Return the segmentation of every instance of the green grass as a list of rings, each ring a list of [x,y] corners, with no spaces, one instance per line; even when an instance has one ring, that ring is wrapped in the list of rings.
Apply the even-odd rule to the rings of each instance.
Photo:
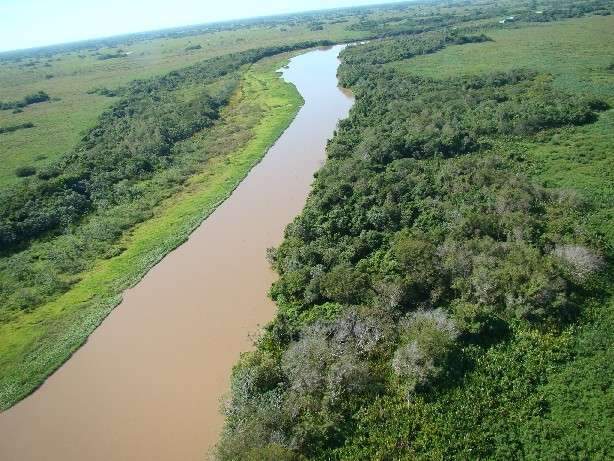
[[[553,133],[549,141],[532,143],[526,146],[528,157],[533,163],[529,173],[547,187],[575,190],[591,204],[593,210],[583,218],[590,223],[589,228],[596,234],[610,255],[614,252],[614,177],[613,160],[614,132],[614,111],[610,110],[600,115],[598,122],[586,126],[563,129]]]
[[[614,96],[614,90],[611,85],[612,72],[606,69],[612,62],[612,42],[614,38],[614,16],[593,16],[585,18],[567,20],[523,27],[515,29],[486,30],[485,33],[494,41],[465,45],[454,45],[434,54],[418,56],[409,60],[396,62],[390,65],[410,73],[436,78],[444,78],[462,75],[471,75],[495,71],[504,71],[517,68],[527,68],[550,72],[558,76],[557,83],[565,89],[577,91],[581,90]]]
[[[154,217],[133,229],[120,244],[127,249],[118,256],[97,262],[93,269],[81,275],[81,280],[63,295],[29,313],[23,313],[0,326],[0,409],[6,409],[35,389],[76,350],[120,301],[122,291],[138,282],[146,272],[169,252],[185,241],[189,235],[234,189],[291,122],[303,101],[294,87],[278,78],[275,71],[283,62],[283,58],[268,59],[256,64],[244,74],[240,89],[223,115],[222,120],[214,129],[195,140],[201,148],[211,150],[227,131],[243,133],[239,149],[216,156],[207,162],[203,170],[191,178],[183,191],[167,200],[157,209]]]

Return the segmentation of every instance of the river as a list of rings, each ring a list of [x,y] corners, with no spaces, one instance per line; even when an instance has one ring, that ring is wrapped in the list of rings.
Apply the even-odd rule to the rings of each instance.
[[[166,460],[202,460],[218,437],[223,421],[219,411],[220,400],[228,388],[231,369],[241,352],[251,348],[248,336],[273,317],[276,308],[266,294],[275,277],[265,259],[266,248],[280,244],[285,226],[302,210],[315,172],[324,161],[326,141],[332,136],[338,120],[346,116],[353,101],[337,87],[336,73],[341,45],[327,49],[311,51],[292,59],[282,76],[297,87],[306,102],[295,119],[267,154],[226,201],[192,234],[187,242],[169,254],[134,287],[126,292],[122,302],[90,337],[85,345],[32,395],[0,415],[0,461]]]

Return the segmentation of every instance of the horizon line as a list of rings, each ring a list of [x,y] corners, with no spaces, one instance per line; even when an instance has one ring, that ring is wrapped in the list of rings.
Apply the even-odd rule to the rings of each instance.
[[[229,24],[235,22],[244,22],[254,20],[273,18],[281,18],[296,15],[302,15],[319,12],[341,10],[346,10],[375,7],[383,7],[393,5],[408,3],[421,3],[421,0],[392,0],[369,4],[337,7],[316,9],[317,10],[299,10],[291,12],[270,14],[266,15],[241,17],[219,20],[197,23],[186,24],[169,27],[142,30],[111,35],[104,35],[86,38],[72,41],[58,42],[45,45],[4,50],[0,50],[0,56],[13,53],[22,53],[69,45],[76,45],[78,44],[132,36],[151,33],[178,30],[193,27],[210,26],[220,24]],[[434,0],[422,0],[425,2],[430,2]]]

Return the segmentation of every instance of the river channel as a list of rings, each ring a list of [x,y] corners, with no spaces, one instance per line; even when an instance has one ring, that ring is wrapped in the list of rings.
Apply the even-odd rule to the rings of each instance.
[[[293,58],[282,77],[296,87],[306,101],[295,119],[262,160],[223,204],[178,248],[170,253],[133,288],[125,292],[122,302],[90,337],[84,346],[34,393],[11,409],[0,414],[0,461],[166,460],[202,460],[218,437],[223,421],[219,411],[220,400],[228,389],[230,372],[241,352],[250,349],[249,335],[273,318],[276,309],[266,293],[275,277],[265,259],[266,248],[280,244],[285,226],[302,210],[316,171],[325,159],[325,146],[340,119],[346,117],[354,100],[338,88],[336,73],[341,45],[326,49],[314,50]]]

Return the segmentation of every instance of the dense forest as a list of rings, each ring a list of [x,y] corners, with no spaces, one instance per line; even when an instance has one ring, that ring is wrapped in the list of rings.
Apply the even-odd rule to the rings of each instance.
[[[219,459],[606,459],[612,456],[611,416],[597,415],[611,405],[611,368],[603,354],[585,364],[587,376],[568,383],[587,405],[576,428],[571,416],[559,413],[570,397],[560,388],[550,398],[542,392],[550,369],[574,356],[570,336],[596,305],[607,302],[612,244],[585,220],[593,205],[573,190],[545,188],[525,174],[527,157],[518,146],[545,137],[555,129],[593,124],[609,106],[607,101],[592,94],[570,94],[554,85],[552,75],[527,68],[437,80],[404,74],[387,64],[440,50],[449,45],[489,41],[488,32],[471,34],[466,29],[448,33],[438,31],[401,35],[347,48],[342,54],[339,80],[355,92],[356,104],[327,147],[328,161],[318,173],[305,209],[286,230],[284,242],[268,255],[280,278],[270,290],[279,312],[256,342],[257,350],[245,354],[233,372],[231,395],[224,407],[227,423],[217,454]],[[601,324],[584,339],[584,354],[606,347],[611,316],[602,313]]]

